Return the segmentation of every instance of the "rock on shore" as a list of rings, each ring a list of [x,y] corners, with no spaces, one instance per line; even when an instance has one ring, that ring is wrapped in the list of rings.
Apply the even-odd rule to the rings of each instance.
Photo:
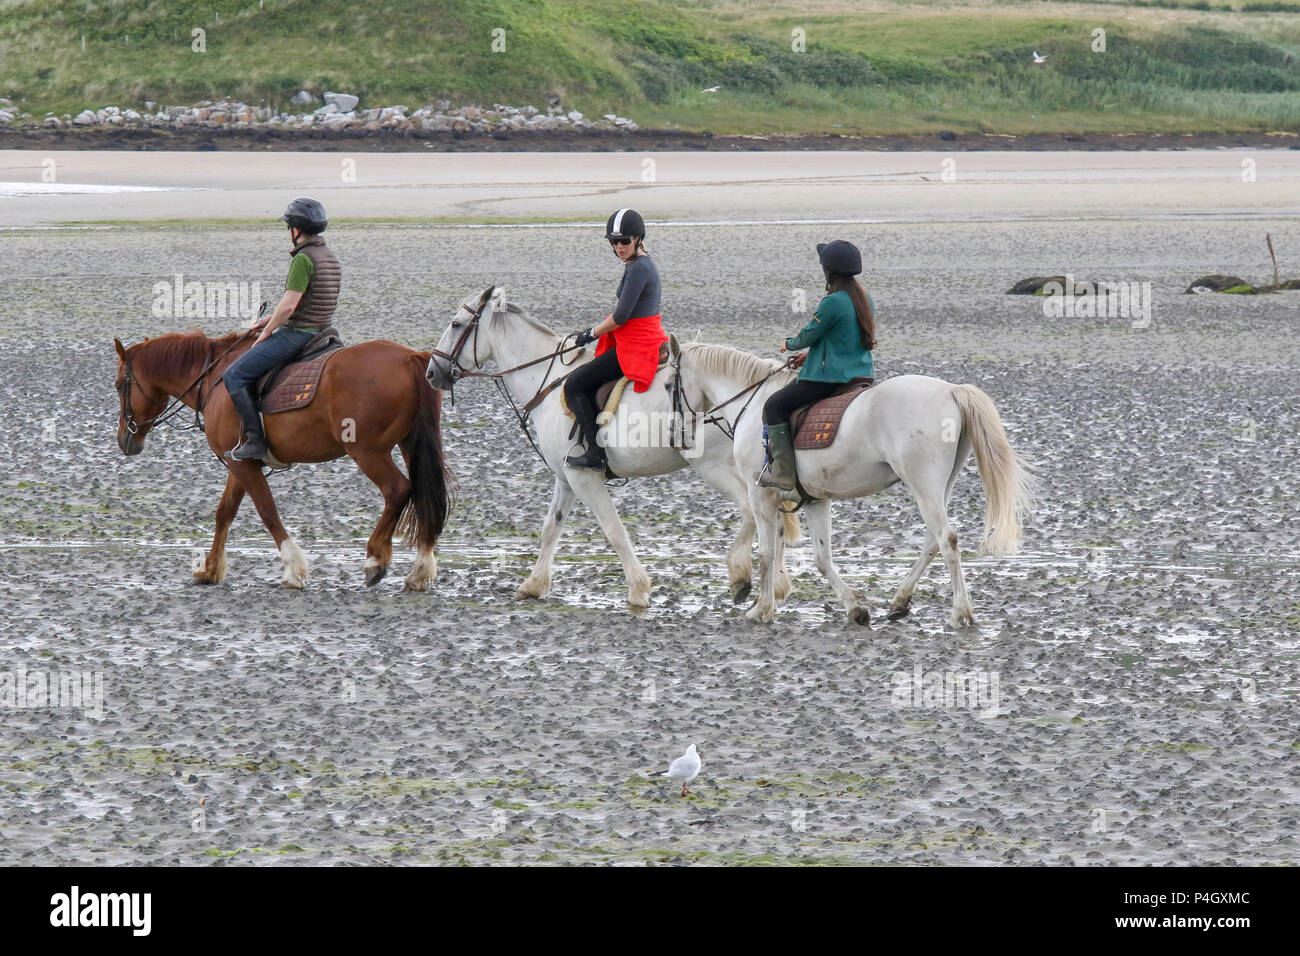
[[[530,105],[521,107],[494,104],[490,109],[471,104],[454,108],[444,99],[411,111],[405,104],[358,110],[359,98],[353,94],[326,92],[323,105],[304,113],[281,112],[228,99],[217,101],[204,100],[193,106],[163,106],[147,101],[144,111],[112,105],[59,116],[51,113],[38,122],[6,100],[0,98],[0,126],[42,126],[52,128],[84,128],[107,127],[146,129],[228,128],[251,128],[352,130],[447,131],[471,134],[495,134],[517,130],[638,130],[638,123],[612,113],[591,120],[576,110],[565,112],[554,106],[544,112]],[[314,106],[320,101],[308,91],[300,91],[290,102],[300,106]]]

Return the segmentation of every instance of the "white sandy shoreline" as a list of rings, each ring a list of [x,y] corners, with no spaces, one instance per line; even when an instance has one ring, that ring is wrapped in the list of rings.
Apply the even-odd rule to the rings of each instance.
[[[0,226],[33,226],[72,222],[275,217],[288,198],[305,193],[321,198],[335,219],[448,219],[460,221],[599,220],[621,204],[645,208],[653,219],[729,222],[768,220],[808,222],[951,221],[1100,218],[1300,216],[1300,150],[1239,150],[1072,152],[881,152],[412,154],[144,152],[0,150],[0,182],[19,195],[0,195]],[[37,193],[60,184],[69,191]]]

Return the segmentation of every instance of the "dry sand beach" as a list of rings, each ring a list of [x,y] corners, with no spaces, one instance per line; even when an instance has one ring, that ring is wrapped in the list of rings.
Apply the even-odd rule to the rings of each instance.
[[[341,182],[338,154],[54,154],[58,185],[167,187],[167,191],[39,193],[41,154],[0,152],[1,194],[0,419],[0,671],[99,673],[103,710],[14,706],[0,734],[0,862],[218,865],[356,863],[1296,864],[1300,762],[1300,562],[1297,558],[1300,292],[1254,296],[1182,295],[1191,278],[1214,271],[1271,280],[1265,232],[1279,249],[1284,279],[1300,274],[1300,151],[956,155],[956,182],[942,182],[944,154],[658,155],[648,184],[638,155],[357,156],[355,183]],[[671,330],[767,355],[804,320],[790,311],[791,289],[816,290],[815,242],[841,236],[861,245],[879,322],[878,376],[921,373],[979,385],[996,400],[1014,446],[1037,465],[1045,488],[1017,558],[965,558],[978,629],[948,631],[948,575],[932,564],[905,620],[885,623],[886,603],[922,543],[923,525],[905,491],[835,505],[836,554],[845,577],[870,595],[871,627],[848,625],[803,544],[789,551],[795,590],[771,626],[751,626],[729,601],[723,556],[734,531],[734,510],[690,473],[637,481],[613,492],[655,587],[646,615],[626,612],[622,577],[589,513],[577,508],[562,539],[552,595],[523,605],[512,598],[533,557],[551,483],[488,382],[462,384],[445,421],[446,450],[460,487],[430,594],[400,592],[413,552],[399,550],[390,578],[367,590],[360,571],[379,496],[349,461],[298,467],[271,479],[283,518],[313,564],[307,590],[283,591],[272,542],[247,504],[232,528],[229,578],[213,589],[188,584],[194,554],[206,549],[224,472],[193,432],[160,432],[130,461],[115,446],[114,335],[130,343],[189,323],[151,314],[154,284],[174,278],[255,282],[273,299],[283,281],[285,238],[273,221],[287,198],[307,192],[325,202],[345,278],[337,324],[351,341],[382,337],[429,349],[464,296],[492,284],[561,332],[607,313],[618,270],[597,229],[547,219],[597,220],[629,203],[648,215]],[[1116,317],[1046,318],[1041,299],[1004,295],[1017,278],[1055,273],[1152,283],[1151,326]],[[938,706],[897,691],[920,673],[976,676],[998,692],[979,706]],[[972,464],[958,482],[950,514],[968,550],[982,523],[983,495]],[[693,743],[705,757],[692,797],[649,775]],[[195,228],[158,225],[157,219],[266,220]],[[517,219],[529,226],[469,227],[481,219]],[[204,320],[214,334],[241,320]]]

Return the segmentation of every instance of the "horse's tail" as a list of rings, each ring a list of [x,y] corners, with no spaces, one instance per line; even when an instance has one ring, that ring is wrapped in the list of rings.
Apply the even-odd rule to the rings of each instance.
[[[1037,480],[1029,467],[1011,447],[995,404],[987,394],[972,384],[953,385],[953,397],[961,412],[965,432],[972,446],[986,495],[985,527],[979,550],[980,554],[1003,555],[1016,553],[1021,539],[1021,521],[1032,505],[1035,497]]]
[[[418,397],[418,408],[411,430],[403,441],[403,447],[407,452],[412,490],[400,516],[397,528],[407,544],[415,544],[422,548],[432,548],[440,534],[453,501],[453,478],[445,462],[440,429],[441,393],[430,386],[424,376],[430,353],[414,353],[409,358],[413,386]]]
[[[801,538],[801,526],[797,510],[791,509],[787,510],[783,509],[783,538],[786,544],[795,544],[799,542]]]

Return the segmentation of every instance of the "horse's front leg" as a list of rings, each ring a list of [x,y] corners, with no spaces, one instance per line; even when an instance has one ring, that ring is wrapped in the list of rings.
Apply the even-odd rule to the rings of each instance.
[[[631,608],[640,609],[648,607],[652,581],[634,553],[631,541],[604,483],[603,475],[591,470],[568,469],[573,489],[580,499],[592,509],[606,537],[619,559],[624,571],[628,587],[627,603]]]
[[[573,488],[561,477],[557,477],[550,506],[542,529],[540,552],[530,574],[516,592],[516,599],[541,598],[550,590],[554,555],[568,514],[574,499]]]
[[[869,624],[869,611],[863,603],[864,597],[862,593],[848,586],[840,577],[833,563],[831,555],[831,540],[830,501],[825,499],[807,503],[805,510],[808,516],[809,534],[812,539],[817,566],[827,579],[836,595],[844,605],[850,622],[865,625]]]
[[[261,471],[261,462],[231,462],[228,469],[252,499],[265,526],[272,536],[279,550],[284,570],[282,582],[285,587],[297,589],[303,587],[309,578],[309,571],[306,556],[289,535],[281,522],[268,485]]]
[[[740,528],[727,554],[727,565],[732,602],[739,605],[748,597],[752,589],[753,542],[756,528],[749,502],[747,488],[735,470],[730,456],[719,458],[707,454],[687,459],[709,485],[733,499],[739,509],[741,517]],[[704,442],[704,436],[698,436],[696,442]]]
[[[225,487],[216,512],[213,543],[203,565],[192,573],[195,583],[210,584],[219,584],[226,576],[226,563],[225,546],[229,528],[238,510],[245,493],[244,489],[233,473],[228,473]]]
[[[759,595],[754,605],[746,614],[746,618],[752,621],[770,622],[774,618],[776,605],[775,583],[777,564],[777,539],[781,533],[778,506],[779,499],[774,491],[760,487],[755,484],[750,487],[749,499],[758,534],[758,560],[760,576]]]

